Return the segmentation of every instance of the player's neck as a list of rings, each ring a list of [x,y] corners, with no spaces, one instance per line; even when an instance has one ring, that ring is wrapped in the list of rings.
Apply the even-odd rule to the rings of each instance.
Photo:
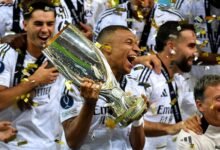
[[[178,72],[178,70],[170,55],[171,54],[164,53],[166,52],[160,52],[162,53],[158,53],[158,57],[159,57],[163,64],[166,68],[170,77],[173,78],[174,74]]]
[[[116,71],[112,70],[114,75],[115,75],[116,80],[119,82],[122,78],[123,76],[121,72]]]
[[[42,49],[41,49],[33,44],[29,42],[28,41],[27,50],[33,57],[38,58],[42,55]]]

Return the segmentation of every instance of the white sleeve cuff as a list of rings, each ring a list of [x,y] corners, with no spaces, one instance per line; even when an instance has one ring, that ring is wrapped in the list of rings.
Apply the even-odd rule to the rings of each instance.
[[[135,121],[132,122],[132,126],[134,127],[138,127],[142,125],[143,125],[144,121],[143,117],[142,116],[139,120]]]

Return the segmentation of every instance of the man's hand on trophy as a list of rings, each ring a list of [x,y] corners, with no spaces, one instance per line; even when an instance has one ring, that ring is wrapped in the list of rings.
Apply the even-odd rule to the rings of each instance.
[[[36,86],[41,85],[48,84],[54,82],[57,78],[59,74],[56,68],[55,67],[47,68],[48,64],[48,62],[43,63],[36,71],[35,71],[33,75],[32,75],[28,78],[31,82],[36,83]]]
[[[144,100],[146,105],[146,107],[143,113],[143,115],[148,111],[150,104],[149,100],[146,96],[142,94],[141,96]]]
[[[96,103],[98,99],[101,87],[101,84],[100,83],[96,83],[92,80],[87,78],[83,78],[83,80],[80,87],[80,91],[81,95],[84,99],[86,103],[92,105],[96,105]]]
[[[150,105],[148,98],[144,95],[142,95],[140,96],[144,99],[146,107],[145,108],[142,114],[139,119],[136,120],[132,122],[132,126],[134,127],[138,127],[142,125],[143,125],[144,122],[143,115],[147,112]]]
[[[153,54],[148,54],[150,55],[140,56],[136,57],[132,62],[134,65],[138,64],[142,64],[150,68],[154,69],[155,72],[159,74],[161,73],[161,62],[157,57],[157,56]]]

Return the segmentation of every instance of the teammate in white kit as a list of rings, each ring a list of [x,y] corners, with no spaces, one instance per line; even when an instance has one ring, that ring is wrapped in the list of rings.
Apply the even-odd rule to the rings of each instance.
[[[104,123],[107,115],[111,113],[109,108],[106,104],[107,101],[105,97],[99,95],[100,85],[92,81],[87,79],[82,83],[80,91],[74,89],[75,92],[71,94],[67,104],[65,98],[61,98],[61,120],[63,124],[67,142],[70,148],[74,149],[101,150],[105,149],[112,150],[125,150],[138,149],[142,149],[144,145],[144,139],[143,120],[141,119],[138,121],[134,121],[131,126],[121,128],[117,126],[113,129],[107,128]],[[115,76],[118,82],[120,81],[123,75],[129,73],[132,67],[132,62],[133,58],[137,56],[140,50],[137,44],[137,40],[135,35],[126,27],[122,26],[110,26],[102,30],[98,38],[98,42],[103,46],[102,51],[108,61]],[[85,102],[83,102],[79,99],[84,99]]]
[[[197,37],[201,45],[200,47],[202,51],[209,52],[215,54],[217,53],[220,54],[220,23],[219,19],[220,13],[220,1],[216,0],[177,0],[176,3],[176,7],[185,19],[189,21],[189,23],[194,24],[197,30]],[[216,65],[212,65],[208,66],[200,62],[200,66],[198,65],[194,65],[191,72],[195,77],[201,77],[206,74],[219,74],[220,72],[220,68],[217,57],[214,57],[213,60],[216,60]]]
[[[203,117],[201,120],[202,125],[203,129],[203,134],[199,135],[195,133],[192,131],[184,132],[186,131],[181,131],[178,136],[177,143],[177,149],[180,150],[187,150],[191,149],[198,150],[214,150],[220,149],[220,95],[220,76],[218,75],[207,75],[203,77],[197,82],[197,83],[194,89],[194,94],[197,106],[200,112],[202,113]]]
[[[56,16],[55,33],[56,33],[62,29],[66,24],[67,23],[75,24],[79,26],[80,28],[87,36],[88,37],[92,38],[92,28],[100,13],[105,10],[106,7],[104,1],[96,0],[62,0],[58,1],[51,1],[54,3],[56,12]],[[0,4],[0,12],[2,12],[2,16],[0,19],[1,24],[0,25],[0,37],[4,36],[6,32],[12,31],[13,32],[18,33],[23,32],[23,22],[22,9],[18,6],[20,6],[20,0],[14,0],[12,3]]]
[[[173,136],[179,132],[183,126],[182,121],[196,112],[195,101],[194,103],[192,92],[189,90],[184,77],[179,73],[190,71],[193,61],[197,51],[196,46],[196,40],[195,31],[193,25],[183,24],[176,21],[168,21],[162,25],[159,29],[156,39],[156,49],[158,53],[157,56],[161,61],[163,69],[161,74],[157,74],[150,69],[141,65],[136,66],[128,76],[127,74],[127,78],[125,91],[130,92],[136,95],[146,95],[149,99],[151,106],[148,112],[144,115],[145,123],[145,135],[147,136],[146,140],[145,149],[168,149],[166,150],[176,149],[175,141]]]
[[[0,113],[0,120],[8,120],[12,122],[12,126],[18,131],[15,139],[12,139],[6,143],[0,141],[0,149],[14,149],[12,150],[20,149],[25,150],[36,149],[34,150],[40,149],[44,150],[49,149],[59,149],[60,145],[55,141],[59,141],[62,133],[62,128],[59,117],[59,100],[56,95],[60,84],[58,78],[58,73],[55,67],[47,68],[47,63],[44,58],[46,58],[42,55],[43,45],[46,45],[47,40],[51,38],[54,32],[55,18],[55,8],[52,4],[45,1],[37,1],[33,0],[31,1],[26,1],[25,5],[27,9],[24,9],[24,29],[27,33],[27,43],[24,49],[17,50],[12,48],[6,44],[1,44],[0,47],[0,102],[0,107],[2,111]]]

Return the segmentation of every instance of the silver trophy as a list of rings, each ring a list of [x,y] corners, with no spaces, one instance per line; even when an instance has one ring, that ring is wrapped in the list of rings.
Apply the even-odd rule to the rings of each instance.
[[[109,115],[105,122],[108,127],[113,127],[117,124],[122,127],[127,126],[133,121],[138,119],[142,116],[146,106],[145,100],[141,97],[131,96],[127,94],[122,90],[117,82],[107,61],[105,57],[100,50],[79,31],[76,27],[72,25],[68,25],[61,31],[50,41],[49,40],[48,45],[43,52],[48,59],[55,65],[61,74],[63,74],[66,79],[71,81],[79,88],[83,78],[85,77],[93,80],[99,82],[103,83],[101,88],[100,95],[104,96],[108,101],[108,106],[112,109],[113,114]]]

